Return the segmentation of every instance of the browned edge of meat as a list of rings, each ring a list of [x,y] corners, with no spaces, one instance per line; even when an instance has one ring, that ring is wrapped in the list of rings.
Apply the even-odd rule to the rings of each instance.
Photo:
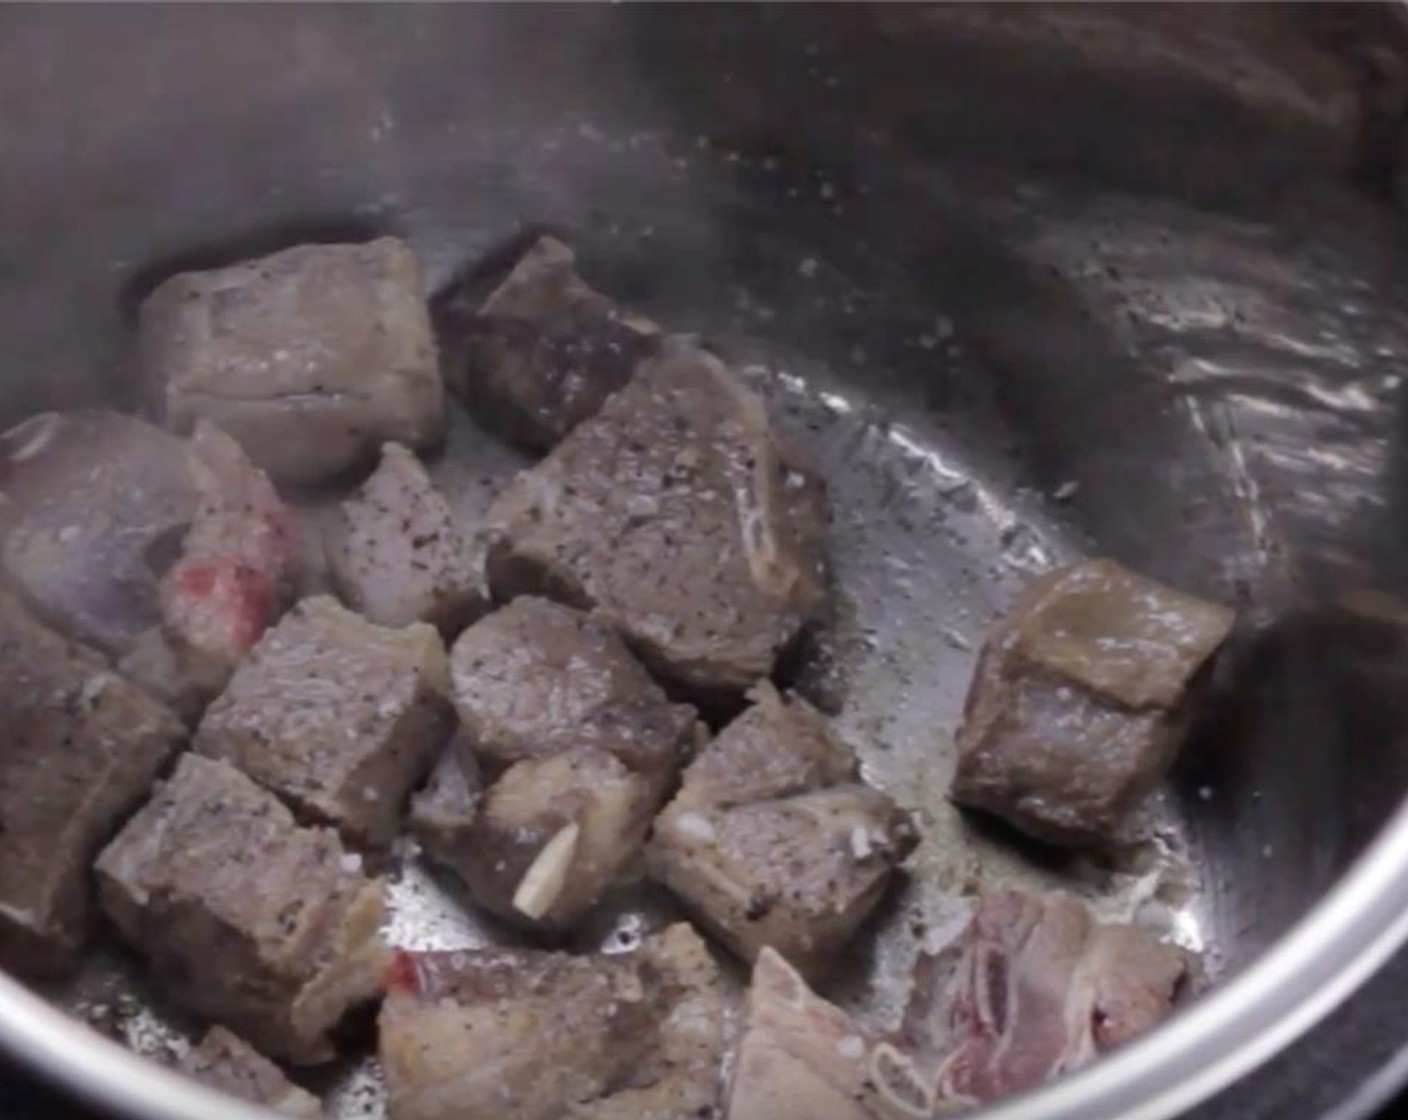
[[[399,629],[375,626],[325,595],[302,601],[262,638],[237,670],[227,689],[206,711],[192,745],[200,754],[228,761],[288,801],[305,820],[335,824],[349,843],[374,851],[386,848],[393,839],[410,792],[422,781],[454,726],[447,657],[438,631],[423,622]]]
[[[823,485],[810,467],[772,431],[763,402],[717,359],[703,350],[673,346],[641,367],[629,385],[609,398],[597,415],[576,427],[542,462],[524,472],[499,495],[486,518],[486,570],[491,592],[499,602],[524,594],[543,594],[594,612],[615,627],[653,670],[701,699],[733,698],[773,671],[779,656],[818,611],[826,593],[824,542],[827,511]]]
[[[1231,610],[1156,583],[1107,560],[1093,560],[1057,570],[1031,584],[991,632],[978,661],[957,740],[959,755],[951,793],[956,802],[994,814],[1037,839],[1064,846],[1098,845],[1109,840],[1123,820],[1163,778],[1178,751],[1207,674],[1201,671],[1226,637],[1235,619]]]
[[[581,920],[639,851],[653,817],[695,740],[698,717],[688,705],[672,703],[611,629],[584,614],[544,599],[521,597],[470,627],[457,641],[451,655],[452,684],[462,727],[457,750],[448,755],[413,810],[413,826],[433,857],[450,865],[467,884],[477,902],[508,921],[531,928],[562,930]]]
[[[889,796],[860,782],[854,752],[833,734],[824,719],[800,699],[785,700],[766,682],[752,694],[757,702],[706,745],[685,773],[681,790],[657,819],[647,850],[647,869],[738,956],[750,962],[769,946],[809,976],[821,973],[879,902],[896,869],[917,843],[916,827]]]
[[[363,875],[360,857],[346,853],[333,830],[300,827],[279,800],[226,763],[186,752],[171,776],[99,857],[96,866],[102,906],[124,940],[142,953],[171,998],[211,1021],[226,1025],[267,1055],[301,1064],[323,1062],[335,1056],[328,1034],[348,1009],[378,995],[390,955],[379,933],[385,917],[382,882]]]
[[[37,620],[10,591],[0,588],[0,722],[5,730],[0,739],[0,964],[18,974],[31,977],[58,975],[72,969],[89,933],[93,893],[92,861],[129,814],[143,801],[160,771],[185,741],[185,731],[174,711],[112,671],[98,653],[60,636]]]
[[[533,243],[477,311],[457,325],[466,354],[466,378],[462,390],[467,406],[492,431],[537,452],[548,451],[578,424],[596,413],[609,395],[627,384],[639,362],[658,352],[661,336],[656,324],[622,310],[614,301],[592,289],[576,271],[574,252],[559,239],[543,236]]]
[[[398,443],[383,445],[379,467],[342,506],[325,536],[325,554],[330,576],[340,598],[368,620],[381,626],[402,627],[417,621],[429,622],[451,639],[483,612],[487,603],[481,568],[467,539],[456,524],[450,506],[413,453]]]

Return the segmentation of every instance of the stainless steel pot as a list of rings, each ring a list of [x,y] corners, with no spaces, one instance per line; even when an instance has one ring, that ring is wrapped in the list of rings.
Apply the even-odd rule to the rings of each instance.
[[[301,241],[400,231],[422,252],[451,312],[472,263],[542,224],[569,231],[597,283],[674,328],[704,332],[744,368],[827,467],[843,507],[837,553],[855,617],[832,649],[848,723],[874,776],[931,816],[930,878],[902,902],[951,927],[953,861],[976,858],[982,874],[1070,878],[1130,906],[1140,877],[1084,867],[1027,867],[942,802],[948,743],[982,625],[1030,571],[1067,552],[1100,550],[1182,585],[1239,602],[1248,621],[1207,722],[1150,820],[1190,854],[1194,873],[1160,901],[1184,936],[1206,941],[1216,984],[1169,1025],[1084,1073],[992,1111],[991,1117],[1354,1117],[1374,1109],[1408,1074],[1408,958],[1408,831],[1403,628],[1394,599],[1408,576],[1400,380],[1408,339],[1397,157],[1405,67],[1386,11],[1246,8],[277,8],[0,9],[0,421],[128,393],[132,303],[167,272]],[[97,1037],[37,996],[0,977],[0,1046],[79,1093],[136,1117],[252,1117]],[[884,929],[842,992],[883,1018],[914,945]],[[397,933],[424,933],[442,900],[407,872]],[[70,1008],[129,981],[121,964],[98,961],[75,989],[45,994]],[[449,473],[513,465],[466,427]],[[340,1116],[365,1115],[376,1096],[355,1070],[333,1092]]]

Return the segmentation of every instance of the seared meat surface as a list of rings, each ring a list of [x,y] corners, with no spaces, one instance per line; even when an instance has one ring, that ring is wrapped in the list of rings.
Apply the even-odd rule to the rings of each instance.
[[[718,970],[698,936],[686,926],[672,926],[631,953],[582,957],[515,949],[399,954],[380,1019],[380,1056],[388,1084],[390,1120],[555,1120],[585,1116],[600,1120],[681,1120],[710,1115],[717,1102],[725,1040],[724,1003]]]
[[[651,668],[700,693],[736,695],[772,671],[777,658],[823,601],[825,504],[821,484],[772,433],[762,402],[714,357],[701,350],[674,349],[643,365],[633,380],[567,436],[543,462],[523,473],[498,497],[488,516],[490,542],[486,567],[491,591],[498,600],[537,592],[592,611],[620,631]]]
[[[640,718],[658,709],[664,723],[675,728],[676,739],[666,744],[645,740],[636,745],[642,766],[651,758],[672,759],[671,747],[694,727],[694,712],[685,704],[672,704],[612,630],[579,611],[539,598],[525,597],[509,603],[464,632],[451,650],[451,672],[455,703],[468,744],[487,769],[502,769],[524,760],[546,757],[585,743],[629,753],[634,736],[618,734],[618,726],[630,730]]]
[[[443,436],[443,390],[418,263],[407,245],[392,237],[360,244],[300,246],[226,268],[178,275],[158,286],[141,308],[142,362],[153,412],[172,430],[185,434],[201,416],[214,421],[243,446],[253,461],[280,482],[319,483],[367,462],[385,440],[396,440],[418,449],[435,444]]]
[[[974,1105],[1027,1089],[1082,1066],[1159,1023],[1171,1010],[1188,974],[1189,960],[1181,950],[1134,926],[1098,923],[1079,900],[1061,893],[1039,896],[1012,891],[983,896],[968,928],[953,946],[921,961],[898,1044],[911,1056],[940,1106]]]
[[[451,665],[455,702],[461,718],[462,742],[473,757],[474,774],[442,775],[420,800],[416,814],[430,853],[450,863],[483,906],[519,924],[565,927],[581,918],[636,852],[694,737],[695,713],[687,705],[672,704],[611,630],[582,613],[545,600],[524,597],[469,627],[453,647]]]
[[[695,1120],[716,1116],[720,1101],[722,1068],[734,1033],[721,972],[705,943],[687,924],[676,924],[645,942],[637,954],[645,954],[644,974],[656,984],[657,997],[663,1004],[655,1047],[634,1071],[626,1086],[581,1106],[576,1114],[588,1120]]]
[[[0,589],[0,776],[0,966],[23,975],[50,974],[70,968],[88,933],[93,890],[91,864],[102,845],[146,796],[157,775],[184,740],[184,727],[165,705],[112,672],[100,656],[46,628],[10,592]]]
[[[574,252],[554,237],[541,237],[524,253],[508,276],[462,327],[466,337],[469,368],[465,394],[469,407],[486,421],[488,427],[534,450],[548,451],[579,423],[596,413],[609,395],[627,384],[638,362],[658,350],[661,333],[652,322],[625,313],[614,302],[594,290],[576,273]]]
[[[279,1067],[225,1028],[217,1026],[208,1031],[198,1046],[192,1048],[180,1061],[178,1068],[191,1077],[234,1096],[288,1116],[317,1120],[324,1115],[320,1102],[309,1092],[291,1083]]]
[[[832,734],[821,716],[798,699],[784,701],[769,684],[755,692],[757,702],[709,743],[685,772],[681,791],[658,817],[646,854],[651,875],[671,889],[734,953],[751,962],[768,946],[804,972],[817,973],[853,934],[880,899],[897,865],[911,852],[917,838],[911,823],[888,796],[860,782],[853,752]]]
[[[1231,611],[1131,573],[1108,560],[1095,560],[1057,571],[1035,582],[988,637],[971,686],[958,739],[959,758],[951,794],[960,803],[991,812],[1038,839],[1064,846],[1103,841],[1164,776],[1179,746],[1199,670],[1227,636],[1234,618]]]
[[[209,707],[195,735],[194,749],[205,756],[227,760],[282,797],[308,818],[335,825],[350,843],[379,848],[391,841],[407,797],[425,775],[453,726],[446,655],[438,632],[423,622],[398,630],[375,626],[327,597],[314,597],[299,604],[260,641],[236,672],[225,692]]]
[[[341,505],[340,516],[327,535],[325,546],[330,575],[342,600],[373,623],[396,627],[427,621],[453,636],[480,612],[485,598],[481,574],[468,542],[455,523],[446,499],[434,486],[416,456],[399,443],[384,445],[380,465],[354,496]]]
[[[385,914],[380,882],[368,879],[331,830],[302,828],[275,797],[226,764],[189,753],[182,757],[173,775],[99,857],[97,870],[103,907],[124,939],[144,954],[170,994],[202,1016],[231,1028],[266,1054],[299,1063],[323,1062],[334,1055],[327,1035],[348,1009],[377,995],[389,956],[378,932]]]
[[[0,436],[0,566],[5,580],[46,623],[110,656],[122,656],[145,633],[160,625],[159,581],[176,558],[200,500],[184,441],[140,419],[104,410],[37,415]]]

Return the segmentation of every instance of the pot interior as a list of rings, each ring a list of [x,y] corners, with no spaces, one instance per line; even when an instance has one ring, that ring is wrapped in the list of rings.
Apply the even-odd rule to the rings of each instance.
[[[1066,885],[1111,914],[1138,915],[1205,953],[1211,979],[1228,979],[1310,909],[1398,804],[1407,783],[1393,606],[1402,559],[1398,394],[1408,331],[1393,194],[1395,165],[1368,105],[1355,34],[1290,12],[929,8],[285,8],[10,10],[0,14],[0,427],[39,410],[133,399],[133,307],[156,282],[180,269],[224,263],[296,243],[400,234],[421,254],[442,309],[463,300],[535,230],[561,231],[593,284],[673,330],[703,335],[763,393],[780,425],[819,462],[833,493],[838,610],[802,669],[801,688],[831,707],[873,780],[922,813],[928,827],[915,872],[827,993],[878,1023],[894,1016],[916,950],[943,944],[965,920],[974,890],[1014,882]],[[985,628],[1035,572],[1076,555],[1109,554],[1146,573],[1240,606],[1244,624],[1217,682],[1217,697],[1172,781],[1149,804],[1140,842],[1111,862],[1053,857],[954,811],[945,796],[964,693]],[[55,999],[156,1053],[187,1029],[119,954],[103,952]],[[494,938],[409,854],[396,875],[392,940],[408,946],[463,946]],[[436,470],[469,525],[522,459],[462,417]],[[377,1115],[381,1099],[371,1064],[350,1062],[326,1085],[337,1118]],[[600,942],[661,918],[658,899],[628,893],[582,939]]]

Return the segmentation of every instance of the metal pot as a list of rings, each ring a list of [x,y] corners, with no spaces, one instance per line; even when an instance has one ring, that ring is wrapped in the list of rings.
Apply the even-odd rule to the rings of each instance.
[[[944,756],[983,623],[1031,570],[1068,551],[1103,551],[1164,579],[1239,603],[1249,624],[1224,669],[1217,700],[1157,811],[1198,868],[1176,916],[1207,942],[1216,983],[1168,1025],[1081,1074],[990,1111],[992,1118],[1358,1117],[1378,1106],[1408,1074],[1407,957],[1395,955],[1408,934],[1408,755],[1403,738],[1404,485],[1398,396],[1408,337],[1396,156],[1405,67],[1386,11],[1252,8],[304,8],[7,9],[0,13],[0,420],[128,395],[133,303],[162,275],[291,243],[398,231],[413,242],[451,301],[463,268],[543,224],[569,231],[599,285],[675,328],[705,332],[781,401],[851,503],[844,563],[867,633],[849,650],[846,718],[896,745],[866,760],[894,789],[941,814]],[[35,995],[0,977],[0,1045],[78,1093],[139,1118],[254,1116],[99,1039]],[[902,953],[884,949],[859,986],[890,992]],[[950,830],[941,840],[989,855],[981,836]],[[951,919],[935,886],[915,903]],[[122,972],[97,966],[88,983],[118,983]],[[893,573],[916,570],[906,599]],[[359,1115],[347,1089],[338,1114]]]

